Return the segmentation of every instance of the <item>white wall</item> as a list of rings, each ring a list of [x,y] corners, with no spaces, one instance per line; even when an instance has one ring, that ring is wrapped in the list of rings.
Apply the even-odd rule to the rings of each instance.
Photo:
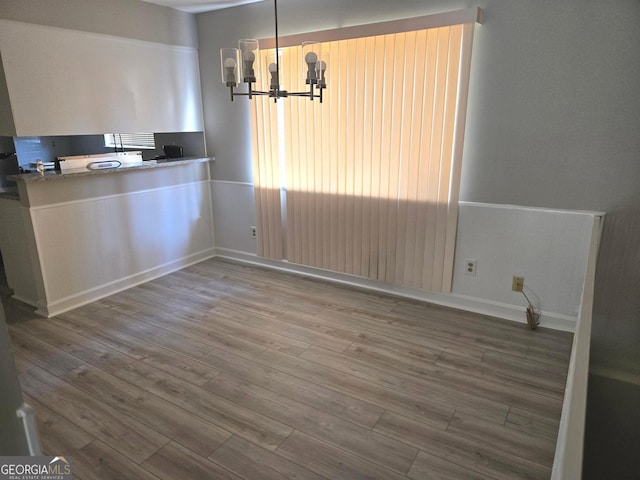
[[[214,226],[219,224],[220,228],[216,228],[215,244],[217,248],[255,254],[257,246],[256,241],[251,235],[250,228],[256,225],[256,220],[253,184],[236,182],[220,181],[213,180],[211,189],[212,193]]]
[[[594,219],[598,214],[587,212],[565,211],[513,206],[468,203],[464,202],[460,207],[454,271],[453,294],[476,300],[485,305],[487,311],[504,312],[503,316],[511,317],[513,308],[524,310],[527,304],[523,294],[512,291],[512,276],[524,276],[525,286],[524,291],[537,309],[542,310],[541,325],[573,330],[579,311]],[[465,273],[466,259],[477,260],[475,276]],[[521,312],[519,319],[524,322],[525,317]]]
[[[556,209],[638,212],[640,208],[640,137],[637,133],[640,114],[640,37],[640,3],[635,0],[585,2],[580,0],[542,1],[483,0],[479,5],[485,12],[484,24],[476,28],[462,177],[461,199],[469,202],[540,207]],[[197,16],[207,147],[217,160],[212,172],[216,180],[251,182],[248,104],[243,98],[230,103],[227,90],[220,82],[219,47],[234,46],[239,38],[261,38],[273,36],[271,2],[263,2]],[[599,264],[594,315],[593,361],[640,374],[640,332],[636,325],[640,299],[636,289],[640,276],[637,263],[625,265],[621,258],[616,274]],[[320,2],[301,0],[282,0],[279,4],[279,28],[282,35],[441,12],[477,5],[467,0],[405,0],[390,2],[383,0],[327,0]],[[609,235],[606,220],[601,251],[633,251],[635,239],[622,224]],[[609,285],[616,283],[616,275],[629,280],[614,291]],[[615,298],[630,308],[612,307]],[[238,219],[245,219],[248,212],[238,210]],[[627,225],[631,217],[625,213],[622,222]]]
[[[40,314],[51,316],[213,256],[214,245],[209,174],[207,163],[190,163],[185,165],[169,164],[149,170],[122,171],[30,183],[26,185],[27,199],[21,197],[23,202],[29,202],[29,220],[36,246],[31,251],[36,252],[44,295],[36,301]]]
[[[197,39],[194,15],[142,1],[133,0],[66,0],[62,1],[40,0],[0,0],[0,18],[35,24],[53,26],[68,29],[105,34],[154,42],[191,47],[197,47]]]
[[[70,135],[99,134],[107,132],[161,132],[202,131],[203,126],[197,50],[193,48],[154,43],[124,38],[10,21],[0,20],[0,46],[16,136]]]

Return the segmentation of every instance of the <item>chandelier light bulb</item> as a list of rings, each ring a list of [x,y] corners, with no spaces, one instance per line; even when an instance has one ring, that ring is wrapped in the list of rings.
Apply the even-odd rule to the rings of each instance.
[[[270,85],[271,89],[279,89],[278,67],[276,63],[270,63],[268,67],[268,71],[270,72],[271,78]]]
[[[302,41],[302,56],[304,60],[302,74],[305,75],[306,91],[291,92],[281,88],[279,81],[280,72],[285,73],[280,56],[278,29],[278,0],[273,0],[275,26],[275,53],[268,53],[260,50],[259,40],[253,39],[239,39],[237,48],[224,48],[220,49],[221,57],[222,81],[229,89],[231,101],[238,96],[246,96],[251,100],[255,96],[268,96],[276,101],[280,98],[295,97],[305,97],[312,101],[318,98],[321,104],[323,100],[323,91],[327,86],[324,77],[326,55],[320,43],[316,41]],[[268,91],[260,90],[259,74],[265,64],[264,59],[266,59],[267,70],[270,78]],[[234,90],[241,83],[245,83],[247,92]]]

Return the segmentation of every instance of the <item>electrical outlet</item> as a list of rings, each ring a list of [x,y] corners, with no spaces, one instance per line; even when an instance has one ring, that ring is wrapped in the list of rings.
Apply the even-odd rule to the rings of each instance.
[[[517,292],[521,292],[523,291],[524,283],[524,277],[517,276],[513,276],[512,283],[512,291]]]
[[[251,226],[250,229],[251,235],[253,239],[257,238],[257,228],[255,226]]]
[[[475,276],[476,274],[477,264],[477,260],[473,259],[466,259],[465,262],[465,268],[464,266],[465,272],[464,270],[465,275],[471,276]]]

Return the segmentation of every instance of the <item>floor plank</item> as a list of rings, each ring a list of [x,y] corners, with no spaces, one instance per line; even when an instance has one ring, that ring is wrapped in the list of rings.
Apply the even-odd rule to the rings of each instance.
[[[201,480],[205,479],[228,480],[242,480],[242,478],[236,475],[212,461],[202,457],[183,447],[174,443],[170,443],[161,449],[143,463],[143,467],[161,479],[170,480],[180,479],[181,480]]]
[[[175,350],[171,350],[127,333],[118,329],[118,324],[106,322],[99,323],[93,322],[84,315],[73,315],[67,314],[48,320],[53,324],[69,330],[74,330],[132,358],[149,364],[165,372],[194,384],[201,386],[217,375],[219,371],[198,361],[193,357],[188,356]],[[188,353],[194,354],[189,349]]]
[[[555,443],[541,438],[533,438],[525,433],[486,421],[482,419],[456,412],[448,427],[447,431],[458,436],[478,442],[486,442],[493,447],[521,458],[526,459],[541,465],[548,465],[552,463],[555,450]]]
[[[253,479],[270,480],[323,480],[320,476],[280,456],[259,447],[237,436],[233,436],[213,453],[209,458],[223,467],[247,480]]]
[[[549,418],[549,415],[543,415],[538,412],[537,414],[520,409],[516,407],[511,407],[505,424],[507,427],[521,431],[531,435],[546,439],[552,442],[556,441],[560,420],[560,416],[557,411],[554,418]]]
[[[437,361],[437,365],[469,375],[494,381],[504,381],[525,388],[529,387],[535,392],[557,397],[562,397],[566,380],[564,369],[556,366],[494,352],[486,352],[481,362],[471,361],[466,357],[460,356],[445,352]]]
[[[339,391],[333,390],[306,380],[254,362],[248,361],[240,357],[225,358],[211,354],[201,360],[214,366],[218,369],[251,383],[286,396],[289,398],[365,427],[372,428],[384,412],[384,409]]]
[[[459,480],[490,480],[493,478],[453,463],[420,450],[407,476],[414,480],[450,480],[454,479]]]
[[[351,340],[344,340],[333,335],[317,331],[311,328],[307,328],[299,322],[294,323],[283,321],[284,315],[277,319],[263,314],[264,312],[256,313],[239,306],[233,307],[222,302],[213,309],[214,313],[222,317],[226,317],[236,323],[244,325],[249,328],[258,328],[273,332],[278,332],[281,334],[308,344],[322,347],[333,351],[342,352],[351,344]],[[297,314],[298,318],[305,314]]]
[[[348,357],[326,352],[316,348],[311,348],[299,357],[372,382],[382,384],[390,388],[405,392],[441,405],[446,406],[485,418],[489,418],[501,424],[505,421],[508,410],[507,404],[479,397],[474,393],[466,392],[466,385],[462,384],[456,389],[441,385],[439,382],[430,382],[427,386],[419,379],[414,380],[406,378],[401,374],[372,366],[370,361],[356,360]]]
[[[39,366],[45,369],[53,375],[62,375],[84,365],[82,361],[53,346],[34,337],[25,331],[11,325],[9,329],[12,339],[12,349],[14,354],[26,360],[24,363],[28,365],[30,364]],[[22,366],[17,369],[21,371]]]
[[[23,393],[24,401],[33,408],[35,415],[38,430],[43,454],[52,456],[56,456],[68,452],[78,450],[91,442],[94,438],[83,430],[70,421],[59,415],[48,408],[42,403],[27,394]]]
[[[254,360],[279,370],[302,379],[313,379],[313,381],[332,389],[346,393],[362,400],[406,416],[410,418],[418,419],[442,429],[446,428],[455,410],[453,408],[434,403],[416,396],[372,382],[355,377],[300,358],[293,357],[275,352],[266,351]]]
[[[386,413],[377,424],[374,430],[396,438],[401,438],[423,451],[484,475],[503,480],[511,480],[515,478],[538,479],[549,479],[551,471],[550,467],[522,458],[494,447],[485,440],[476,441],[465,438],[448,431],[444,432],[429,426],[392,413]]]
[[[72,385],[95,397],[100,398],[103,402],[136,419],[158,432],[189,448],[202,456],[207,456],[231,436],[229,432],[198,417],[174,405],[110,374],[86,367],[81,367],[65,375],[63,379]]]
[[[331,443],[389,469],[402,473],[407,472],[417,451],[413,448],[365,428],[346,422],[341,422],[335,417],[281,395],[223,373],[204,386],[209,390],[235,403],[291,426],[297,430],[329,443]]]
[[[61,380],[53,376],[39,367],[34,366],[19,376],[21,386],[26,393],[94,437],[108,441],[110,446],[135,462],[141,462],[167,443],[169,439],[131,417],[126,416],[117,410]]]
[[[32,309],[10,298],[6,302],[15,359],[26,400],[34,405],[43,445],[52,454],[73,456],[76,476],[81,479],[113,479],[216,478],[236,480],[350,479],[550,479],[572,339],[571,334],[543,329],[531,331],[526,325],[249,265],[212,259],[49,319],[39,318]]]
[[[95,440],[82,448],[72,452],[72,469],[74,480],[76,477],[87,480],[122,480],[126,479],[147,480],[158,480],[158,477],[151,473],[112,448],[102,441]]]
[[[307,435],[294,431],[290,437],[279,447],[276,453],[295,462],[308,469],[328,479],[341,480],[365,479],[378,480],[398,480],[406,477],[382,468],[376,464]]]
[[[241,407],[219,396],[164,373],[140,362],[135,362],[124,369],[114,373],[118,377],[135,384],[144,389],[166,400],[227,430],[270,450],[274,450],[291,432],[292,428],[248,409]]]
[[[393,324],[385,324],[380,322],[372,321],[366,317],[354,315],[354,311],[337,311],[330,309],[325,309],[313,318],[312,324],[324,328],[330,327],[337,329],[334,333],[337,337],[350,339],[354,342],[363,343],[363,339],[370,338],[388,338],[396,342],[407,344],[407,348],[425,348],[435,351],[448,351],[462,355],[466,355],[480,360],[485,352],[484,348],[453,338],[443,338],[425,333],[418,335],[414,332],[409,332],[393,327]],[[294,322],[299,321],[306,321],[305,317],[299,318],[285,313],[281,318],[288,319]]]
[[[29,329],[29,334],[60,350],[69,354],[89,364],[107,371],[113,371],[123,368],[134,359],[93,339],[81,335],[68,329],[59,327],[48,319],[42,319],[30,322]]]

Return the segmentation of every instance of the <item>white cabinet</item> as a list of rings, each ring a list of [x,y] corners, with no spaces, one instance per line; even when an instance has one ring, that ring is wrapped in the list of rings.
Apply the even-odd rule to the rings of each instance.
[[[0,105],[6,113],[8,103],[13,114],[11,119],[0,117],[0,135],[27,136],[97,134],[108,132],[186,132],[203,130],[202,108],[197,49],[156,43],[125,38],[10,21],[0,20],[0,53],[4,68],[4,78],[0,80]]]

